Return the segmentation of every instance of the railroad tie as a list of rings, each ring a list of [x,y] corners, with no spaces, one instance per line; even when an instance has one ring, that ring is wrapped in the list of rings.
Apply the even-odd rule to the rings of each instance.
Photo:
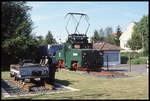
[[[50,84],[45,83],[45,88],[51,90],[55,87],[54,86]]]

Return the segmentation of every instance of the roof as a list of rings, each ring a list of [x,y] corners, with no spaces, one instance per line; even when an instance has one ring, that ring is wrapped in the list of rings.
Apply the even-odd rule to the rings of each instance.
[[[121,50],[125,50],[123,49],[122,48],[115,45],[109,44],[111,43],[102,42],[100,43],[94,43],[93,46],[94,49],[98,49],[107,51],[114,50],[114,51]]]
[[[133,23],[138,24],[138,22],[132,21],[129,23]]]
[[[114,32],[113,34],[112,32],[113,37],[116,37],[117,33],[118,32]],[[124,32],[121,32],[121,36],[123,33]]]

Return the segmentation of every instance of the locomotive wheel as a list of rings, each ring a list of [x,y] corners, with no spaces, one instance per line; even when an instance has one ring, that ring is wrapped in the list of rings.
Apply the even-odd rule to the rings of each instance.
[[[98,72],[101,72],[103,70],[100,68],[98,68]]]
[[[82,71],[87,71],[88,69],[89,68],[84,68],[83,66]]]
[[[76,70],[80,69],[79,68],[79,64],[77,62],[73,62],[72,64],[72,68],[74,68]]]
[[[91,70],[87,69],[87,73],[90,73],[90,71]]]
[[[57,66],[59,68],[63,67],[64,65],[64,61],[60,60],[59,59]]]
[[[59,69],[61,65],[61,61],[59,59],[57,66]]]

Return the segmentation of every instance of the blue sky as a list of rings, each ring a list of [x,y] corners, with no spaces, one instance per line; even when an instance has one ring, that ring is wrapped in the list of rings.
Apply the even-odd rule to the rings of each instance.
[[[54,37],[57,41],[61,38],[61,42],[65,42],[66,39],[68,34],[67,33],[65,29],[66,22],[67,22],[64,17],[67,13],[72,12],[78,12],[87,14],[89,16],[89,20],[90,26],[87,36],[91,37],[93,34],[95,29],[99,30],[101,28],[105,29],[107,27],[111,27],[113,28],[113,32],[115,32],[118,25],[120,25],[122,31],[124,31],[130,22],[134,21],[138,22],[143,16],[148,14],[148,2],[35,2],[31,1],[33,2],[27,2],[27,6],[28,5],[32,7],[32,10],[29,12],[31,16],[31,18],[34,24],[33,26],[34,28],[33,33],[35,33],[35,35],[41,35],[45,37],[45,36],[49,30],[51,31]]]

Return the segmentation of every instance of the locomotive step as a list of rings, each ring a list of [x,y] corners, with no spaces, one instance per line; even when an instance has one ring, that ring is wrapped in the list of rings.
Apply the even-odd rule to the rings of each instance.
[[[45,88],[50,90],[54,89],[54,86],[50,84],[45,83]]]

